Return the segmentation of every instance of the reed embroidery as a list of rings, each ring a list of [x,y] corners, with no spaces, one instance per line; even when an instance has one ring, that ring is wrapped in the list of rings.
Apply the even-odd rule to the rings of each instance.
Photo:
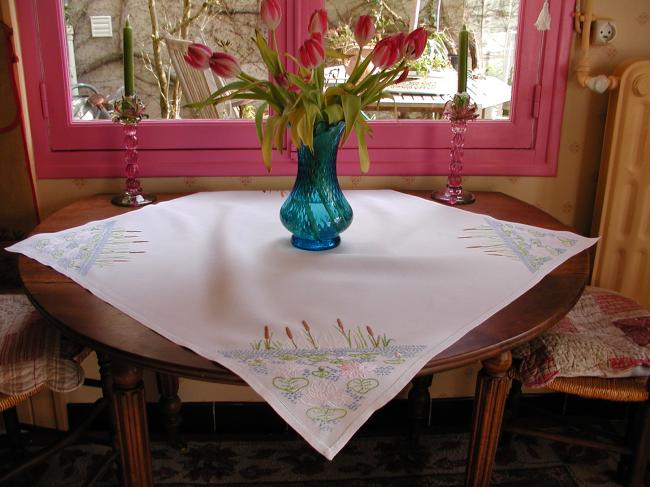
[[[140,230],[129,230],[115,227],[116,221],[112,221],[100,223],[65,232],[60,236],[55,238],[48,235],[36,236],[32,244],[36,251],[54,258],[57,265],[64,269],[76,272],[81,275],[86,275],[93,266],[104,267],[120,263],[130,262],[136,255],[147,253],[143,245],[149,242],[143,238]]]
[[[465,233],[458,238],[463,239],[475,240],[477,244],[467,245],[467,249],[478,249],[489,256],[503,257],[522,262],[532,274],[545,264],[575,245],[577,240],[552,232],[548,232],[515,224],[502,222],[486,217],[486,225],[463,229]]]

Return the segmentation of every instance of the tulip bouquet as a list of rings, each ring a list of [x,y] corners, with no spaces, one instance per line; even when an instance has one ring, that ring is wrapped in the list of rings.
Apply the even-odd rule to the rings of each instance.
[[[224,52],[214,52],[207,46],[195,43],[189,47],[185,60],[196,69],[210,69],[219,77],[235,79],[218,90],[202,103],[193,106],[221,103],[230,99],[260,100],[255,117],[257,133],[261,144],[264,164],[270,172],[273,146],[282,153],[285,130],[289,127],[292,143],[297,147],[304,145],[313,150],[313,135],[315,123],[322,122],[333,125],[344,120],[345,128],[341,144],[345,142],[354,130],[358,140],[360,165],[362,172],[367,172],[369,165],[366,135],[371,134],[371,128],[361,115],[363,109],[392,96],[384,91],[390,85],[404,81],[409,73],[409,63],[422,55],[427,43],[427,31],[422,27],[408,33],[400,33],[385,37],[378,41],[369,56],[362,60],[361,51],[375,37],[375,24],[372,16],[359,16],[354,28],[354,34],[359,50],[353,70],[345,83],[326,87],[324,72],[326,58],[345,59],[344,53],[327,48],[325,36],[328,26],[327,11],[317,9],[310,17],[308,28],[310,36],[300,47],[297,58],[287,53],[281,54],[277,49],[276,32],[283,15],[278,0],[262,0],[260,6],[260,18],[270,31],[270,40],[257,31],[254,40],[269,73],[269,79],[258,79],[243,72],[234,56]],[[289,71],[286,63],[291,60],[296,68]],[[264,123],[264,115],[269,107],[271,111]]]

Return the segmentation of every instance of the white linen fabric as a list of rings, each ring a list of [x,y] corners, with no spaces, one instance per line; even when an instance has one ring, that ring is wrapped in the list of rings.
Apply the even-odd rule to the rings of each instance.
[[[169,339],[227,367],[240,376],[318,451],[331,460],[369,416],[405,387],[426,362],[536,284],[555,267],[595,243],[595,239],[496,220],[393,191],[346,191],[355,213],[353,225],[344,233],[340,247],[320,253],[294,249],[277,216],[284,197],[278,192],[210,192],[191,195],[57,233],[36,235],[9,248],[49,265],[109,303]]]

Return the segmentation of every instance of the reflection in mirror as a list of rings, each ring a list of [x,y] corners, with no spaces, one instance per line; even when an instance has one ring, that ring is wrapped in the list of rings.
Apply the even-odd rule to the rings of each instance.
[[[186,119],[207,118],[240,119],[254,118],[257,101],[247,101],[223,104],[198,110],[186,106],[191,103],[203,100],[224,81],[210,71],[201,72],[190,68],[182,58],[187,45],[194,40],[235,55],[246,71],[259,78],[267,77],[264,65],[254,44],[250,41],[256,29],[265,31],[259,20],[257,0],[129,0],[62,0],[64,4],[73,116],[74,120],[92,120],[111,119],[113,111],[113,102],[123,94],[122,45],[122,28],[128,15],[133,30],[135,62],[136,93],[144,100],[150,119]]]
[[[385,98],[373,110],[365,113],[370,119],[391,119],[395,117],[410,119],[440,119],[444,105],[457,90],[458,42],[459,32],[465,24],[470,33],[468,92],[478,106],[481,119],[501,120],[509,118],[520,0],[325,0],[331,28],[327,35],[329,46],[343,51],[347,56],[343,64],[329,66],[326,70],[330,84],[345,80],[347,70],[351,69],[359,52],[351,29],[359,15],[372,15],[377,21],[377,40],[381,37],[423,25],[429,32],[428,46],[421,58],[414,63],[408,81],[389,87],[394,99]],[[365,46],[361,56],[368,55],[373,48]]]

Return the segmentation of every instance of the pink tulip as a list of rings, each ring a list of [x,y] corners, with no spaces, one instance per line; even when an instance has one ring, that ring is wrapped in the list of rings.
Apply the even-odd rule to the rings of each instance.
[[[420,27],[411,32],[406,38],[404,46],[404,57],[408,60],[414,60],[419,58],[423,53],[427,43],[428,36],[427,32],[424,28]]]
[[[282,15],[282,11],[278,0],[262,0],[260,6],[260,16],[264,24],[271,30],[275,30],[279,25],[281,21]]]
[[[316,41],[320,44],[324,46],[323,42],[323,34],[321,33],[315,32],[310,35],[310,38]]]
[[[394,37],[387,37],[380,40],[375,47],[372,53],[372,62],[374,66],[380,69],[385,69],[391,67],[400,58],[400,48]]]
[[[404,50],[406,46],[406,34],[402,32],[393,35],[392,37],[394,40],[396,47],[399,51],[400,53],[400,57],[404,57]]]
[[[222,52],[214,52],[209,61],[210,69],[219,76],[225,78],[232,78],[237,76],[242,71],[234,56],[230,54]]]
[[[209,66],[209,62],[210,58],[213,54],[211,49],[207,46],[203,44],[198,43],[194,43],[189,46],[187,50],[187,54],[183,56],[186,62],[191,66],[197,69],[207,69]]]
[[[363,15],[358,18],[354,30],[354,36],[360,48],[366,45],[374,36],[376,30],[373,16]]]
[[[399,77],[396,79],[395,83],[398,84],[403,82],[406,81],[407,78],[409,73],[409,69],[407,66],[401,73]]]
[[[328,23],[328,19],[326,10],[321,9],[319,10],[315,10],[311,16],[309,21],[308,30],[310,34],[318,33],[323,34],[327,31]]]
[[[323,44],[312,38],[308,38],[299,49],[299,58],[304,67],[311,68],[318,66],[323,63],[325,55]]]
[[[275,84],[287,88],[285,87],[289,86],[289,81],[287,76],[283,73],[279,73],[273,77]]]

